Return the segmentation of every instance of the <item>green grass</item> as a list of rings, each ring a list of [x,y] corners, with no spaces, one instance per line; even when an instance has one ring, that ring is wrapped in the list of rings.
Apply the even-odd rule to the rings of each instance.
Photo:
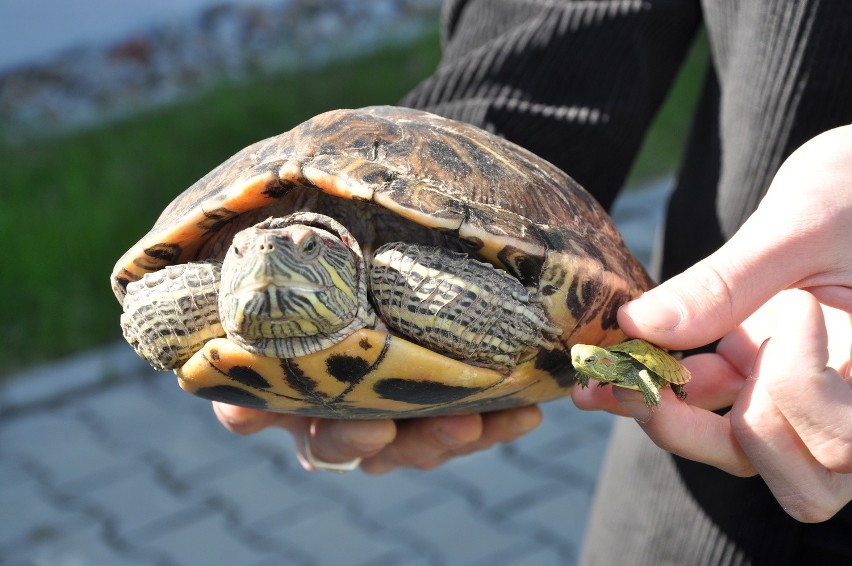
[[[120,307],[110,291],[108,277],[117,258],[150,227],[162,209],[176,194],[239,149],[259,139],[284,131],[310,116],[334,108],[393,103],[433,70],[439,58],[439,41],[434,33],[411,45],[390,47],[368,56],[296,75],[257,78],[240,84],[225,84],[184,103],[64,136],[0,148],[0,243],[0,359],[0,376],[24,367],[118,339]],[[682,81],[650,138],[633,176],[634,180],[668,171],[676,160],[694,77]]]

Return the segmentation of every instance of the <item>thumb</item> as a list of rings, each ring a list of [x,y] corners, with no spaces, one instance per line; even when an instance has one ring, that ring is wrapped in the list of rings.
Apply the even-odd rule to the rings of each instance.
[[[716,252],[682,273],[665,282],[622,307],[618,314],[619,325],[629,336],[642,338],[665,347],[676,349],[696,348],[710,343],[729,333],[773,296],[798,281],[797,271],[802,265],[792,257],[790,246],[771,233],[760,234],[747,225],[761,223],[756,213],[731,240]]]
[[[852,293],[849,283],[852,270],[848,252],[850,239],[849,222],[852,217],[852,185],[849,174],[852,155],[852,124],[821,134],[794,152],[781,166],[759,206],[732,238],[716,252],[686,271],[624,306],[619,313],[618,323],[628,335],[640,337],[670,348],[685,349],[703,346],[727,334],[778,292],[791,287],[807,288],[828,302],[841,306],[850,304]]]

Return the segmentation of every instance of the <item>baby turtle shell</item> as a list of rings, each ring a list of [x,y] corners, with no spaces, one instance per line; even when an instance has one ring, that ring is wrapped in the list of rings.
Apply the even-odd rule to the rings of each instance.
[[[236,233],[269,217],[282,217],[297,211],[316,212],[336,219],[356,237],[367,256],[391,241],[444,247],[491,265],[518,280],[559,335],[554,344],[506,369],[490,368],[428,348],[381,325],[359,329],[333,346],[303,356],[272,358],[249,353],[227,338],[213,338],[176,372],[181,387],[201,397],[270,410],[336,418],[405,417],[499,409],[544,401],[568,394],[575,380],[569,353],[573,343],[613,344],[625,339],[616,322],[617,308],[653,285],[651,279],[627,249],[607,214],[586,191],[559,169],[518,146],[475,127],[416,110],[391,107],[372,107],[323,113],[285,133],[244,148],[186,190],[165,209],[149,233],[120,258],[110,278],[115,295],[123,302],[128,284],[167,266],[205,260],[222,260]]]

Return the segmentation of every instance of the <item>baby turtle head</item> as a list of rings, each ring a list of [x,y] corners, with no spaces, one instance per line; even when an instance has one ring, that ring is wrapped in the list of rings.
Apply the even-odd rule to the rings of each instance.
[[[622,379],[617,368],[616,357],[606,350],[597,346],[584,344],[575,344],[571,349],[571,356],[572,364],[577,371],[579,380],[585,385],[590,378],[605,383],[617,382]]]
[[[360,279],[363,268],[360,253],[353,253],[351,242],[324,228],[298,222],[291,217],[270,219],[237,233],[223,263],[219,304],[222,324],[228,336],[250,350],[277,357],[290,357],[316,351],[336,343],[340,332],[351,333],[350,327],[358,318],[361,301],[359,297]]]

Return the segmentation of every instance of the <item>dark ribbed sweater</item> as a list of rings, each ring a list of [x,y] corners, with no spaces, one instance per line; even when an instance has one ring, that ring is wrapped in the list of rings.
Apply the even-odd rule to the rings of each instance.
[[[668,91],[689,46],[703,24],[707,29],[712,55],[693,123],[685,156],[668,209],[662,260],[662,278],[678,273],[719,247],[756,207],[784,158],[815,134],[852,121],[852,0],[582,0],[455,0],[445,4],[444,55],[439,69],[402,102],[475,124],[513,140],[563,168],[608,207],[623,184],[649,124]],[[618,420],[600,481],[583,554],[584,564],[852,564],[852,506],[848,505],[829,522],[813,525],[799,524],[782,510],[760,478],[735,478],[708,466],[682,460],[657,449],[632,421]]]

